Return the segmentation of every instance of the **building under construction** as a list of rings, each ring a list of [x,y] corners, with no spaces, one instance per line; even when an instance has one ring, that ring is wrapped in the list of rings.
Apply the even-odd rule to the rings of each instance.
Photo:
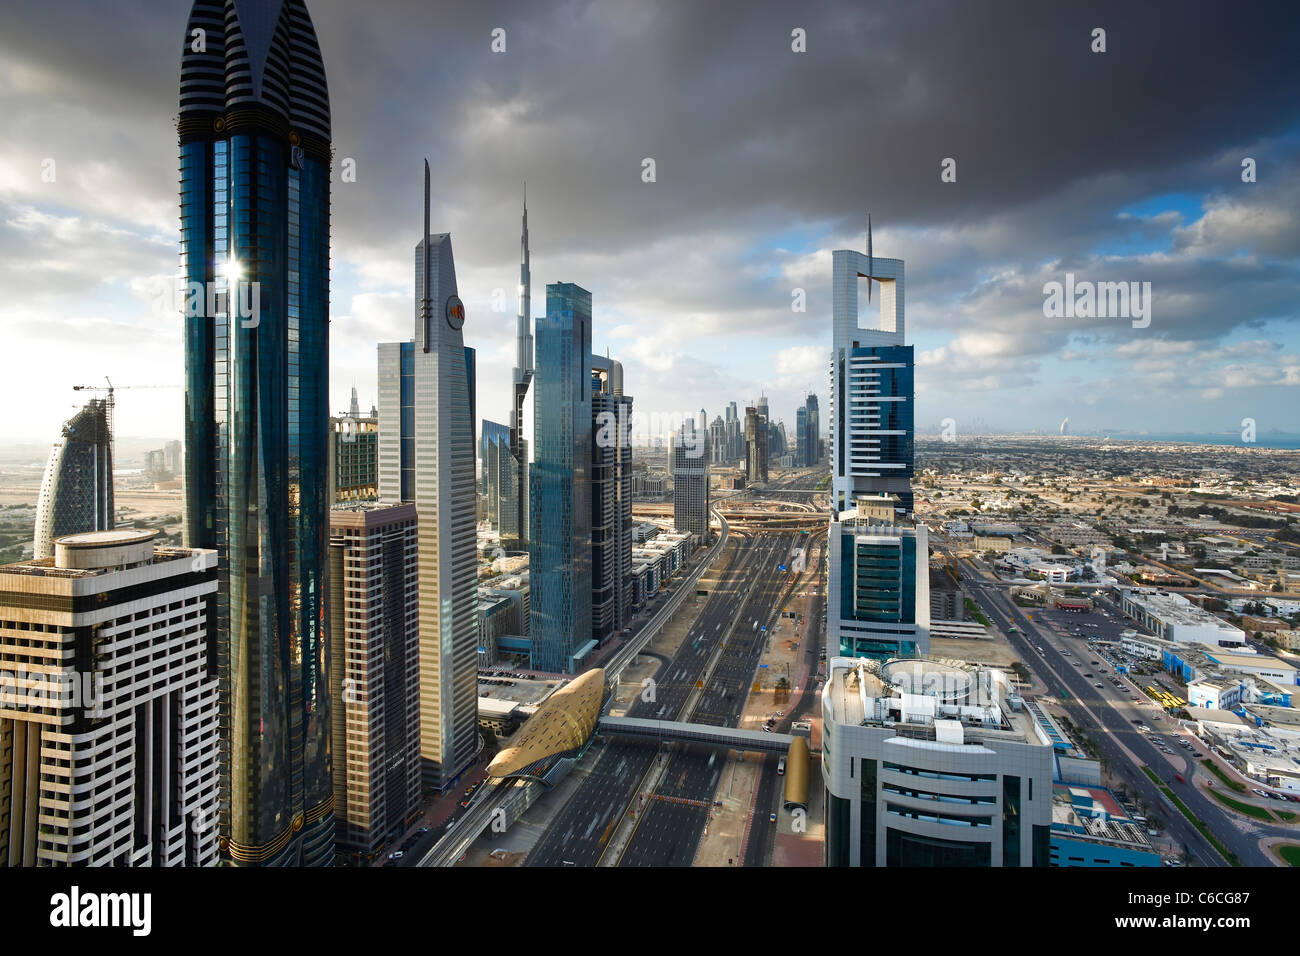
[[[53,557],[53,539],[66,535],[112,529],[114,520],[112,441],[112,393],[108,399],[92,399],[75,415],[63,425],[59,439],[54,442],[42,481],[38,500],[33,547],[33,559]]]

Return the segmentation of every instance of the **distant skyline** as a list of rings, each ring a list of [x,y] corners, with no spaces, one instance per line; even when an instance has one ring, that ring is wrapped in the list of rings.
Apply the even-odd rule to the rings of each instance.
[[[981,418],[989,430],[1055,433],[1066,416],[1072,433],[1229,434],[1253,417],[1260,439],[1300,427],[1300,79],[1291,46],[1300,14],[1289,5],[1236,18],[1209,4],[1014,6],[1014,19],[977,5],[938,2],[868,8],[847,1],[798,10],[775,4],[494,4],[389,2],[363,8],[338,0],[308,2],[330,73],[333,139],[330,409],[346,410],[354,384],[366,409],[376,402],[376,343],[405,338],[413,292],[409,261],[421,218],[406,189],[426,152],[433,163],[433,230],[454,235],[467,345],[478,349],[478,416],[509,422],[522,183],[527,179],[534,283],[573,281],[593,291],[593,352],[619,357],[639,415],[717,414],[768,393],[772,414],[790,429],[810,387],[827,407],[832,249],[864,249],[867,213],[873,216],[875,254],[907,260],[909,339],[917,345],[917,431],[924,434],[951,417],[961,437]],[[9,132],[0,156],[0,330],[7,347],[0,443],[49,444],[86,398],[73,384],[181,385],[181,318],[156,305],[153,291],[178,268],[175,92],[186,2],[127,0],[104,6],[19,0],[0,9],[0,104]],[[1044,317],[1044,286],[1069,274],[1093,282],[1151,282],[1152,321]],[[117,392],[118,436],[181,437],[181,388]],[[1089,51],[1091,30],[1107,29],[1108,52]],[[807,53],[791,52],[793,28],[807,30]],[[492,29],[506,30],[506,53],[491,52]],[[942,160],[956,159],[956,182],[940,181]],[[641,182],[644,158],[655,158],[656,182]],[[1257,182],[1242,183],[1241,162],[1254,159]],[[804,290],[806,312],[790,310],[796,288]],[[355,183],[343,179],[343,160],[355,160]]]

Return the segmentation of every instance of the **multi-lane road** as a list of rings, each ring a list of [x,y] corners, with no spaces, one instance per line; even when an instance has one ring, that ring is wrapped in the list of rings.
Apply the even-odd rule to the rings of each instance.
[[[1041,625],[1041,612],[1032,612],[1034,619],[1013,603],[1006,591],[970,562],[963,581],[969,594],[996,627],[1008,634],[1013,647],[1059,699],[1071,720],[1088,735],[1113,773],[1121,775],[1129,789],[1141,795],[1149,809],[1159,808],[1170,835],[1205,866],[1228,865],[1196,828],[1159,791],[1141,767],[1149,767],[1245,866],[1277,865],[1258,845],[1263,836],[1294,836],[1294,830],[1241,820],[1209,798],[1192,784],[1192,760],[1202,756],[1199,750],[1187,757],[1177,747],[1172,758],[1157,748],[1134,721],[1140,720],[1162,735],[1178,735],[1179,727],[1137,692],[1143,701],[1135,705],[1129,698],[1135,691],[1115,689],[1106,677],[1085,677],[1084,670],[1097,675],[1098,666],[1079,667],[1074,653],[1090,654],[1084,639],[1071,639]],[[1020,633],[1009,633],[1014,626]]]
[[[553,819],[525,862],[528,866],[689,865],[695,855],[727,754],[702,746],[677,747],[657,760],[662,748],[652,743],[614,738],[605,744],[591,772]],[[640,694],[629,709],[629,716],[733,726],[738,722],[757,664],[779,609],[778,603],[797,576],[778,567],[789,562],[790,548],[808,538],[795,532],[733,533],[734,548],[725,567],[675,655],[655,676],[652,695]],[[792,485],[814,482],[816,475],[798,475]],[[643,801],[643,788],[654,795]]]
[[[531,866],[598,865],[612,833],[633,800],[659,749],[654,743],[614,739],[606,745],[588,776],[561,810],[525,862]],[[735,616],[737,598],[756,574],[768,547],[746,536],[734,534],[734,550],[704,606],[671,661],[656,673],[653,685],[638,695],[628,711],[628,716],[678,720],[697,682],[701,679],[710,655]]]
[[[790,584],[790,574],[778,569],[788,558],[797,534],[761,535],[756,545],[758,563],[742,597],[741,610],[697,701],[680,718],[714,726],[736,726],[741,715],[748,689],[775,622],[781,596]],[[646,803],[634,833],[617,862],[624,866],[690,866],[710,813],[720,774],[726,762],[726,753],[704,746],[689,746],[673,751],[652,798]]]

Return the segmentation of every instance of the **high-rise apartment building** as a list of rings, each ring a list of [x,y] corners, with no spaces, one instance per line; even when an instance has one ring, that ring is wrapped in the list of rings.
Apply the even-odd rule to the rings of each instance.
[[[360,860],[379,849],[392,829],[403,825],[420,809],[422,769],[420,749],[419,612],[417,513],[414,503],[386,505],[369,503],[337,506],[331,511],[330,559],[332,746],[337,847]]]
[[[424,171],[424,234],[415,247],[415,334],[413,342],[379,344],[379,460],[380,502],[414,502],[418,515],[420,655],[420,737],[425,785],[444,792],[470,763],[477,749],[477,566],[472,373],[472,352],[463,346],[464,307],[458,296],[451,236],[429,232],[430,171],[426,160]]]
[[[592,398],[591,489],[591,565],[592,585],[591,638],[602,643],[626,627],[631,614],[632,597],[630,580],[632,540],[631,426],[632,398],[623,391],[623,370],[621,362],[593,355],[591,379]]]
[[[808,449],[807,444],[808,423],[806,406],[801,406],[796,411],[796,466],[807,466]]]
[[[218,863],[218,683],[215,673],[217,554],[212,550],[154,547],[157,531],[119,528],[56,538],[53,557],[0,567],[0,866],[212,866]]]
[[[113,468],[110,400],[93,399],[62,426],[60,438],[53,443],[43,477],[37,504],[33,552],[34,559],[51,557],[54,552],[53,542],[57,538],[69,534],[112,529],[114,524]]]
[[[746,408],[745,423],[745,455],[747,463],[747,477],[750,484],[768,481],[768,428],[766,420],[756,407],[750,406]]]
[[[830,866],[929,867],[1024,867],[1049,865],[1052,817],[1053,748],[1050,738],[1018,700],[1004,671],[954,662],[913,659],[883,662],[837,657],[830,659],[828,679],[821,692],[823,727],[821,768],[825,790],[826,865]]]
[[[744,426],[737,410],[737,404],[733,401],[727,406],[726,431],[727,446],[725,456],[727,462],[736,462],[744,458],[745,450]]]
[[[378,493],[378,417],[365,417],[349,415],[330,418],[329,450],[330,454],[330,503],[375,499]]]
[[[484,419],[480,441],[481,479],[480,485],[486,502],[486,510],[480,517],[486,520],[493,529],[497,531],[503,543],[517,543],[521,536],[518,508],[518,464],[511,450],[511,430],[509,426]]]
[[[532,384],[535,406],[533,460],[530,471],[531,667],[559,674],[573,672],[573,655],[592,638],[591,477],[592,414],[591,293],[572,283],[547,284],[547,313],[536,322],[536,371]]]
[[[701,543],[707,542],[709,534],[709,450],[708,433],[687,419],[674,437],[671,458],[674,483],[674,521],[676,530],[697,535]]]
[[[720,465],[727,461],[727,443],[726,424],[721,416],[716,415],[708,430],[709,437],[710,463]]]
[[[818,399],[815,394],[808,394],[802,407],[797,410],[797,439],[798,447],[797,464],[806,467],[816,466],[820,461],[820,429]]]
[[[257,4],[228,0],[195,0],[186,27],[181,66],[179,118],[181,253],[184,280],[217,305],[214,314],[186,314],[184,321],[185,386],[185,534],[187,545],[218,551],[216,666],[220,682],[223,858],[238,865],[324,865],[332,861],[334,839],[328,677],[329,339],[330,114],[325,73],[312,23],[302,0]]]

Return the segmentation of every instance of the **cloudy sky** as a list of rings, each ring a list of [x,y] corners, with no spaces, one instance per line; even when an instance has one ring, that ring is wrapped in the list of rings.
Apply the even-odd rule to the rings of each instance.
[[[309,0],[329,79],[336,164],[355,159],[356,182],[333,182],[331,388],[338,410],[355,383],[364,407],[376,400],[375,343],[411,338],[413,245],[419,237],[422,156],[434,166],[434,230],[452,232],[468,343],[479,350],[479,413],[505,422],[512,366],[521,182],[528,180],[535,314],[544,310],[544,283],[573,280],[594,293],[594,349],[622,359],[638,411],[669,414],[769,395],[774,416],[793,429],[795,408],[810,387],[827,399],[832,249],[863,248],[869,211],[877,254],[906,260],[909,339],[917,346],[918,426],[1052,431],[1068,415],[1073,430],[1234,431],[1250,416],[1262,432],[1300,430],[1300,15],[1292,5],[1009,3],[469,2]],[[0,9],[0,390],[0,441],[48,442],[77,400],[70,385],[112,377],[117,384],[179,384],[182,366],[180,320],[153,302],[159,281],[178,272],[176,115],[179,59],[189,4],[183,0],[8,0]],[[1045,318],[1043,287],[1072,273],[1077,280],[1151,282],[1150,326],[1114,318]],[[181,437],[179,388],[119,393],[119,435]],[[806,53],[791,50],[793,29],[806,31]],[[493,29],[505,30],[505,53],[491,51]],[[955,159],[956,182],[941,181],[941,164]],[[645,158],[655,159],[656,182],[641,181]],[[1105,28],[1106,52],[1092,53],[1096,27]],[[792,311],[794,289],[806,290],[806,312]],[[1244,159],[1254,159],[1256,182],[1242,182]]]

